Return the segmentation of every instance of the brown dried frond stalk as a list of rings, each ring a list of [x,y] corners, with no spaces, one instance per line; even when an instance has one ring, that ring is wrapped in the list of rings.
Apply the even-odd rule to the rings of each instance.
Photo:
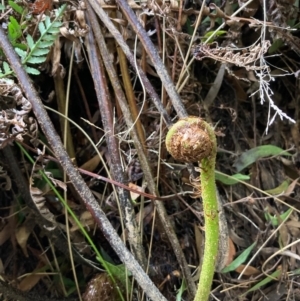
[[[270,46],[271,45],[269,41],[265,41],[262,45],[258,44],[242,49],[229,47],[219,47],[217,43],[214,43],[210,45],[203,45],[201,44],[194,47],[193,52],[194,55],[197,60],[201,60],[204,58],[211,58],[217,61],[224,63],[228,63],[233,64],[240,67],[244,67],[247,70],[260,70],[268,68],[267,66],[256,66],[255,63],[257,61],[265,54]],[[212,45],[216,45],[216,48],[211,48]]]

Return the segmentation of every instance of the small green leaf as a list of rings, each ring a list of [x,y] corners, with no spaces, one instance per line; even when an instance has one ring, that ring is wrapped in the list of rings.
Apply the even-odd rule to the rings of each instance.
[[[45,48],[39,48],[41,49],[37,49],[33,51],[32,55],[35,56],[43,56],[48,54],[50,50]]]
[[[215,33],[215,31],[211,31],[207,32],[201,40],[203,42],[210,43],[216,39],[218,37],[225,35],[227,32],[228,31],[220,30]]]
[[[282,39],[276,39],[272,44],[268,50],[268,54],[273,54],[277,52],[278,50],[284,46],[284,43]]]
[[[27,53],[26,51],[22,50],[19,48],[15,48],[15,50],[17,53],[22,59],[22,60],[26,57]]]
[[[49,172],[50,172],[55,179],[61,179],[63,178],[63,174],[61,170],[57,168],[48,168],[47,166],[46,171]]]
[[[54,35],[48,34],[44,36],[43,39],[47,41],[52,41],[52,44],[50,45],[52,45],[56,38],[56,35]]]
[[[253,249],[256,245],[256,242],[253,243],[253,244],[246,249],[234,260],[226,267],[220,272],[223,273],[227,273],[235,270],[242,264],[246,261],[249,255]]]
[[[9,19],[10,21],[8,25],[9,40],[14,41],[22,36],[22,32],[21,27],[16,19],[12,16],[11,15]]]
[[[38,64],[42,63],[46,61],[46,57],[44,56],[31,56],[31,57],[27,59],[27,63],[34,64]]]
[[[239,172],[250,165],[257,161],[259,159],[270,156],[282,155],[291,156],[291,154],[276,146],[272,145],[264,145],[249,150],[245,152],[237,159],[233,165],[236,169]]]
[[[185,25],[187,33],[191,36],[193,35],[194,28],[192,26],[193,21],[192,23],[189,17],[188,17],[186,21],[186,24]]]
[[[45,26],[43,22],[40,22],[38,25],[39,30],[42,36],[46,31],[46,30]]]
[[[33,68],[28,66],[24,66],[25,71],[29,74],[35,75],[39,75],[40,73],[40,71],[35,68]]]
[[[299,29],[300,27],[300,23],[299,22],[292,27],[295,29]]]
[[[267,192],[269,194],[274,195],[278,195],[283,193],[288,189],[289,185],[289,181],[287,180],[283,181],[278,187],[272,189],[266,190],[264,191]]]
[[[25,51],[26,51],[28,47],[27,46],[26,44],[20,43],[14,43],[13,46],[21,49]]]
[[[60,31],[60,29],[58,28],[49,28],[47,32],[50,34],[57,35]]]
[[[34,46],[34,42],[32,37],[29,33],[26,38],[29,48],[32,50]]]
[[[129,276],[130,276],[130,271],[129,273],[128,269],[126,273],[126,267],[124,264],[118,265],[114,265],[108,262],[106,262],[106,266],[110,269],[109,270],[115,279],[125,287],[126,287],[126,281],[131,281],[127,278],[126,280],[126,276]]]
[[[185,279],[183,278],[180,288],[177,290],[176,295],[176,301],[181,301],[183,300],[182,296],[183,298],[183,294],[187,289],[187,287]]]
[[[39,48],[48,48],[52,46],[53,45],[53,41],[42,41],[38,44]]]
[[[271,224],[275,227],[276,227],[283,221],[285,221],[290,214],[293,209],[291,208],[287,210],[287,211],[280,215],[280,220],[275,216],[270,215],[270,213],[269,212],[265,212],[265,219],[270,222],[271,222]]]
[[[5,10],[5,5],[0,4],[0,10]]]
[[[56,28],[60,28],[62,24],[60,21],[55,21],[53,22],[51,27]]]
[[[67,6],[66,2],[65,4],[64,4],[60,7],[59,8],[56,12],[56,18],[60,18],[58,17],[62,16],[63,13]]]
[[[289,271],[290,276],[300,275],[300,268],[294,270],[290,272]]]
[[[272,281],[274,281],[274,277],[275,279],[279,279],[279,278],[282,272],[281,270],[276,270],[276,271],[272,273],[269,277],[267,277],[255,285],[253,287],[243,294],[240,296],[243,296],[250,292],[260,289],[263,286],[267,284]]]
[[[238,174],[231,175],[227,175],[216,171],[215,176],[217,181],[219,181],[226,185],[233,185],[239,183],[239,181],[246,181],[250,179],[250,176],[238,173]]]
[[[13,1],[8,1],[10,7],[15,11],[20,14],[22,14],[24,10],[23,7],[20,6]]]
[[[45,25],[47,29],[50,27],[51,27],[51,20],[49,16],[46,16],[45,21]]]
[[[8,63],[4,61],[3,64],[4,73],[8,74],[9,73],[12,71]]]
[[[294,28],[294,27],[296,24],[297,19],[295,18],[293,19],[288,19],[287,21],[287,25],[292,28]]]
[[[13,71],[12,71],[10,72],[8,73],[10,74],[5,73],[7,74],[2,74],[4,73],[0,72],[0,79],[4,79],[7,80],[9,75],[12,75],[13,73]]]

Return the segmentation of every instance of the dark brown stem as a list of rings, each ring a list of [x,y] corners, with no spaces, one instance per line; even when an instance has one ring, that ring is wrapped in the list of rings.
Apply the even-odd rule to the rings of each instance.
[[[98,2],[93,0],[88,1],[92,7],[101,20],[113,36],[122,49],[128,60],[134,69],[138,69],[137,70],[140,76],[142,82],[146,90],[154,104],[163,118],[168,127],[171,126],[171,120],[165,109],[162,104],[160,98],[154,89],[144,72],[139,65],[135,64],[135,60],[133,55],[130,49],[120,33],[114,25],[110,19],[107,14],[102,8]]]
[[[29,77],[25,71],[19,59],[2,28],[0,28],[0,47],[3,51],[18,79],[22,88],[32,105],[33,111],[45,135],[50,146],[53,150],[61,165],[78,193],[81,197],[85,205],[92,215],[95,221],[99,226],[114,250],[119,257],[124,263],[148,296],[153,300],[167,300],[162,295],[137,262],[130,252],[126,248],[104,213],[90,190],[74,166],[62,144],[60,138],[57,134],[51,121]]]
[[[128,4],[127,0],[116,0],[133,29],[138,36],[149,56],[166,90],[179,117],[182,118],[187,117],[187,114],[183,104],[168,73],[154,45],[134,12]]]
[[[142,124],[135,94],[133,90],[133,86],[130,75],[130,72],[127,59],[124,53],[117,43],[115,43],[117,51],[120,66],[120,70],[124,88],[127,99],[127,102],[124,97],[124,103],[128,103],[130,109],[131,115],[133,120],[135,120],[135,125],[138,137],[143,147],[143,152],[147,153],[145,132],[144,128]],[[117,10],[113,10],[111,17],[113,18],[117,18]],[[142,107],[143,112],[147,112],[147,100]],[[101,48],[106,48],[106,44],[103,35],[101,41],[104,46]],[[115,74],[114,78],[119,82],[117,75]],[[119,30],[122,29],[120,25],[116,24]],[[143,70],[145,70],[143,66],[143,58],[141,65]],[[121,107],[119,98],[118,97],[118,102]],[[94,15],[96,20],[97,18],[93,10]],[[99,30],[101,34],[99,23],[98,25]],[[123,91],[120,85],[120,91]],[[111,68],[113,72],[115,68]],[[132,129],[132,124],[131,127],[127,127]],[[111,81],[111,82],[113,86],[113,81]]]
[[[54,76],[54,80],[55,92],[57,101],[58,111],[62,114],[64,115],[66,111],[66,93],[65,88],[64,81],[60,74],[60,72],[56,72],[58,73]],[[68,153],[70,157],[75,159],[75,153],[71,132],[70,126],[68,120],[67,122],[67,144],[66,148]],[[64,125],[65,121],[66,120],[61,117],[59,119],[60,121],[61,131],[64,132]]]
[[[151,193],[157,195],[156,187],[147,158],[144,152],[135,130],[132,126],[133,125],[133,121],[127,106],[127,103],[124,94],[120,91],[122,91],[121,87],[118,87],[117,82],[115,79],[117,76],[113,70],[114,69],[109,67],[107,68],[111,83],[114,87],[121,108],[123,112],[127,127],[132,129],[131,134],[135,144],[140,161],[146,180],[148,184],[148,188]],[[175,232],[172,226],[163,204],[161,201],[157,201],[159,197],[156,198],[155,204],[161,221],[163,226],[162,230],[167,234],[179,263],[182,268],[185,279],[186,278],[189,290],[193,296],[196,292],[196,288],[192,279],[190,271],[179,243]],[[89,11],[90,20],[93,25],[92,27],[95,33],[97,42],[101,44],[105,44],[101,35],[98,24],[93,15],[94,14],[87,2],[88,13]],[[105,48],[101,47],[103,53],[103,57],[108,57],[108,51],[106,54]],[[105,60],[105,63],[108,67],[109,62]]]
[[[92,117],[85,91],[84,90],[78,75],[78,71],[77,73],[78,68],[75,68],[74,73],[75,78],[77,86],[79,89],[84,105],[85,109],[88,119],[92,125]],[[90,126],[90,127],[92,134],[93,140],[96,144],[97,140],[97,134],[96,130],[94,126]]]
[[[112,174],[112,178],[121,183],[127,183],[128,181],[122,169],[121,158],[120,159],[119,146],[114,131],[114,127],[113,112],[110,98],[109,96],[108,85],[102,60],[98,54],[96,46],[97,42],[94,38],[92,31],[89,31],[88,38],[88,52],[92,76],[93,79],[99,106],[99,110],[101,115],[108,151],[110,155],[110,169]],[[146,258],[139,233],[133,207],[130,200],[130,196],[128,191],[120,187],[117,188],[118,193],[125,226],[128,232],[128,239],[134,254],[141,266],[146,270]],[[98,26],[97,18],[89,8],[89,26],[96,29]],[[98,46],[103,46],[103,43]],[[95,21],[92,24],[91,21]]]

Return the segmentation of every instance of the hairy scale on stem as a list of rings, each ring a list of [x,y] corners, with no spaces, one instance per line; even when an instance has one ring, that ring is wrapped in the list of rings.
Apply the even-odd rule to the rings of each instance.
[[[200,179],[205,222],[205,245],[198,288],[194,301],[208,301],[218,254],[219,228],[218,206],[215,179],[216,143],[216,139],[213,128],[201,118],[191,116],[180,120],[171,127],[166,137],[166,146],[168,151],[176,160],[190,163],[198,161],[201,171]]]

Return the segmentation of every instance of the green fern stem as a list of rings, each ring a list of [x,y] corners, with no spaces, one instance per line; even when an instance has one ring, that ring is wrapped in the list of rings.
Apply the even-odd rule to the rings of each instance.
[[[201,176],[200,174],[202,197],[204,209],[205,229],[205,242],[203,260],[201,270],[199,283],[195,299],[195,301],[201,301],[208,300],[211,288],[211,286],[215,269],[216,261],[218,254],[219,226],[218,204],[217,201],[215,179],[215,173],[214,169],[215,165],[215,157],[212,156],[208,159],[206,158],[200,161],[201,171]]]
[[[166,145],[169,152],[175,159],[189,163],[199,161],[201,175],[200,176],[201,184],[200,188],[203,202],[205,225],[205,241],[204,252],[198,288],[194,301],[204,301],[208,300],[213,279],[218,252],[219,230],[219,223],[218,206],[215,181],[215,173],[216,151],[217,147],[216,143],[216,139],[213,128],[207,123],[200,118],[191,116],[187,118],[179,120],[176,124],[172,126],[167,135],[166,140]]]

